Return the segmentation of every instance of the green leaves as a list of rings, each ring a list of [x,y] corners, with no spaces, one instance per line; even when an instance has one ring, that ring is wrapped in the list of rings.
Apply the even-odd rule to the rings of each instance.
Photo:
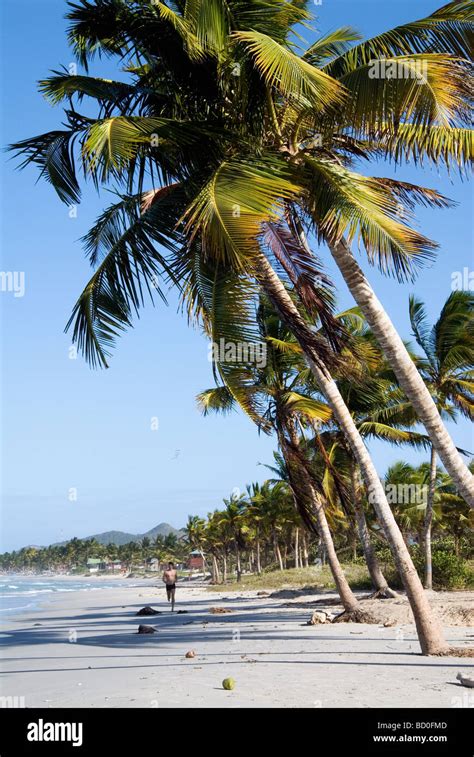
[[[53,106],[74,95],[78,95],[80,101],[84,95],[91,97],[97,100],[124,106],[128,98],[136,92],[136,88],[128,83],[93,77],[54,72],[55,75],[39,82],[39,90]]]
[[[442,7],[429,16],[417,21],[401,25],[357,45],[326,66],[326,72],[332,76],[339,77],[375,59],[437,51],[469,60],[472,53],[472,34],[474,18],[474,8],[472,0],[456,0]]]
[[[427,359],[419,361],[418,367],[436,402],[438,409],[446,415],[453,417],[458,409],[465,417],[474,418],[474,295],[467,291],[454,291],[448,298],[435,324],[431,327],[428,321],[424,304],[413,296],[410,297],[409,306],[410,321],[416,340],[423,350]]]
[[[32,163],[40,167],[40,178],[44,178],[53,186],[61,200],[66,203],[77,203],[80,199],[80,188],[76,177],[74,153],[74,145],[77,135],[74,131],[54,131],[12,144],[9,149],[16,151],[20,155],[25,156],[20,168]]]
[[[143,305],[145,291],[153,301],[153,292],[164,298],[160,285],[164,274],[177,284],[172,270],[167,260],[157,249],[157,242],[173,250],[176,216],[172,206],[179,200],[179,196],[171,197],[169,192],[161,192],[149,206],[145,213],[141,212],[142,195],[126,197],[105,211],[83,240],[94,265],[100,260],[99,265],[78,299],[65,330],[73,329],[73,339],[92,367],[108,367],[107,359],[118,335],[131,326],[133,314]]]
[[[342,103],[344,95],[344,89],[326,74],[308,63],[270,37],[257,32],[238,31],[232,34],[232,38],[242,44],[248,52],[257,68],[269,86],[274,86],[284,98],[290,101],[295,105],[314,108],[318,110]]]
[[[468,99],[469,95],[467,72],[458,60],[443,55],[422,53],[418,55],[393,57],[369,62],[343,75],[340,80],[350,93],[343,110],[337,115],[347,121],[357,133],[369,134],[383,123],[391,124],[395,131],[399,122],[410,123],[416,126],[428,126],[439,125],[447,127],[465,123],[469,117]]]
[[[357,40],[361,39],[361,35],[356,30],[351,27],[342,27],[319,38],[304,54],[303,58],[312,65],[320,66],[323,65],[326,59],[340,56],[350,48],[350,43]]]
[[[474,157],[474,132],[470,129],[442,126],[426,126],[409,123],[400,123],[395,130],[381,128],[380,133],[380,141],[385,150],[385,154],[399,163],[413,159],[414,163],[422,165],[425,161],[429,161],[436,165],[443,163],[448,169],[453,165],[458,168],[460,172],[468,172]]]
[[[128,117],[118,116],[94,122],[90,127],[83,148],[83,155],[88,171],[95,174],[101,168],[101,181],[105,182],[111,172],[125,170],[136,155],[140,147],[144,147],[149,154],[160,145],[160,140],[168,140],[173,143],[183,142],[187,144],[193,139],[197,139],[197,135],[188,124],[183,124],[169,119],[141,117]]]
[[[262,224],[267,221],[277,220],[281,214],[285,200],[289,200],[297,196],[301,189],[293,180],[290,170],[283,162],[276,159],[268,158],[264,160],[244,161],[235,160],[222,163],[202,189],[196,199],[189,207],[184,216],[188,238],[192,239],[199,237],[205,255],[231,265],[238,271],[251,268],[257,246],[257,240],[262,230]]]
[[[382,180],[361,175],[330,161],[307,157],[305,161],[307,169],[307,179],[311,212],[318,234],[333,243],[345,234],[350,242],[359,237],[362,241],[372,263],[376,261],[383,272],[395,274],[399,279],[411,276],[416,265],[432,254],[435,244],[400,221],[409,214],[401,199],[401,195]]]

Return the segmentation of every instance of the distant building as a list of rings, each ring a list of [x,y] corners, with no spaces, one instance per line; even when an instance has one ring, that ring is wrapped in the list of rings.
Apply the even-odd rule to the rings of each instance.
[[[107,571],[112,571],[110,572],[114,573],[117,571],[121,571],[122,569],[122,564],[121,560],[117,559],[116,560],[110,561],[107,563],[106,567]]]
[[[202,552],[198,550],[193,550],[189,555],[186,564],[186,568],[193,570],[204,570],[204,558]]]
[[[87,561],[86,566],[91,574],[101,571],[106,569],[106,564],[103,559],[93,558],[88,558]]]
[[[158,558],[148,558],[146,562],[146,568],[149,570],[157,572],[160,570],[160,562]]]

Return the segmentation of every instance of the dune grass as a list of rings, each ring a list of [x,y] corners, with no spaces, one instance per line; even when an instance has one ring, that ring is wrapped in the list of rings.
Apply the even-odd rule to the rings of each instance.
[[[305,588],[312,589],[335,589],[335,585],[328,566],[319,567],[313,566],[308,568],[266,571],[260,575],[253,574],[243,575],[241,581],[237,582],[234,575],[224,584],[212,585],[207,588],[211,591],[234,591],[258,590],[297,589]],[[343,566],[347,578],[352,589],[371,589],[371,583],[366,567],[355,563],[348,563]]]

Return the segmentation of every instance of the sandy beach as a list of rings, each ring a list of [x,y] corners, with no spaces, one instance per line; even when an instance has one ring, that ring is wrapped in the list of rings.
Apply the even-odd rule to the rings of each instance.
[[[19,700],[25,707],[142,707],[146,708],[179,707],[474,707],[474,690],[463,688],[456,680],[456,673],[473,671],[471,659],[421,657],[413,624],[381,625],[345,624],[305,625],[319,599],[318,609],[331,606],[334,594],[286,596],[281,592],[271,596],[257,596],[257,592],[209,592],[203,585],[179,584],[176,609],[187,612],[171,614],[162,589],[148,579],[141,588],[121,586],[94,592],[58,593],[33,612],[11,616],[3,622],[1,637],[2,651],[1,696],[25,698]],[[473,645],[473,627],[453,626],[445,629],[449,644],[459,647]],[[162,614],[147,618],[136,617],[137,610],[150,604]],[[139,622],[156,627],[156,634],[137,635]],[[235,678],[235,690],[225,691],[221,685],[225,677]],[[209,611],[214,606],[230,611],[219,615]],[[185,654],[194,649],[196,657],[187,660]]]

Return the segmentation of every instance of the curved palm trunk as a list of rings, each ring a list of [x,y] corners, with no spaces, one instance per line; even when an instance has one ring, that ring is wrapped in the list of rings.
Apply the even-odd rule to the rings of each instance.
[[[431,538],[431,534],[433,515],[433,509],[437,469],[436,461],[437,459],[436,448],[432,447],[431,452],[429,485],[427,503],[423,527],[423,540],[425,559],[425,581],[424,585],[426,589],[432,589],[432,561]]]
[[[393,590],[389,588],[372,545],[363,507],[359,494],[359,490],[357,478],[357,470],[354,461],[351,461],[351,478],[352,498],[359,536],[368,570],[372,583],[377,595],[384,596],[398,596]]]
[[[440,626],[436,622],[410,555],[389,505],[381,482],[369,454],[335,382],[319,360],[313,333],[298,311],[282,282],[264,256],[259,254],[256,274],[259,282],[283,319],[289,326],[298,340],[321,390],[331,407],[335,418],[343,431],[358,464],[369,495],[369,500],[373,504],[391,549],[400,576],[403,582],[415,620],[420,644],[423,654],[437,654],[447,649]]]
[[[349,585],[337,555],[325,513],[322,500],[317,494],[311,485],[313,498],[313,507],[317,521],[319,533],[324,545],[328,562],[336,585],[336,588],[346,612],[350,613],[360,611],[360,606],[358,601]]]
[[[344,238],[334,244],[329,244],[330,251],[343,276],[350,291],[364,315],[398,380],[414,408],[416,413],[424,425],[435,449],[453,480],[458,490],[470,507],[474,508],[474,478],[463,461],[444,425],[434,402],[421,376],[409,355],[402,340],[372,289],[369,282],[355,259],[349,246]]]
[[[299,439],[291,424],[285,424],[291,441],[290,447],[283,434],[279,434],[280,447],[288,469],[290,486],[293,493],[296,508],[308,527],[314,529],[313,521],[306,516],[307,510],[304,505],[305,501],[309,504],[309,510],[316,518],[317,532],[323,544],[331,572],[344,609],[348,613],[360,613],[361,609],[358,601],[349,585],[337,555],[333,539],[326,516],[323,499],[313,484],[310,471],[300,450]]]
[[[295,527],[295,541],[294,546],[295,564],[295,568],[299,568],[300,567],[299,562],[299,528]]]

